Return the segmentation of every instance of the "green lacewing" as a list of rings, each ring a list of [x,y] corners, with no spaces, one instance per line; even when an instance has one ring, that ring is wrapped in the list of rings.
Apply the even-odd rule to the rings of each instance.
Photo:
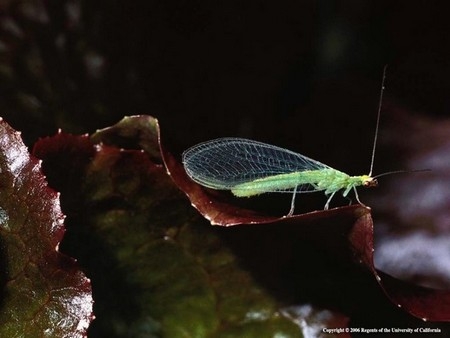
[[[376,146],[386,68],[384,68],[382,83],[369,175],[352,176],[303,155],[276,146],[242,138],[220,138],[195,145],[184,152],[182,157],[185,170],[188,176],[197,183],[206,187],[218,190],[230,190],[236,197],[248,197],[270,192],[286,192],[293,193],[290,210],[287,216],[292,215],[294,211],[296,194],[323,191],[328,198],[324,208],[326,210],[336,192],[343,190],[342,194],[345,198],[352,189],[355,194],[356,200],[363,205],[359,199],[356,188],[360,186],[369,187],[374,187],[378,185],[377,179],[380,175],[372,177],[372,171]]]

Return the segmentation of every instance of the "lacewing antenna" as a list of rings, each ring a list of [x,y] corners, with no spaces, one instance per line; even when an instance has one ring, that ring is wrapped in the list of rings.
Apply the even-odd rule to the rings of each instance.
[[[372,153],[371,159],[370,170],[368,176],[372,176],[376,148],[378,136],[380,118],[382,106],[382,102],[384,90],[385,88],[384,84],[385,84],[386,75],[387,65],[385,65],[383,71],[382,81],[380,93],[379,105],[378,109],[376,125]]]

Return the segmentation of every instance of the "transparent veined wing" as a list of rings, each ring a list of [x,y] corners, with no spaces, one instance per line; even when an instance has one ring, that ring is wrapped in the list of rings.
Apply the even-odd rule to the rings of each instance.
[[[241,138],[220,138],[195,145],[183,153],[183,165],[189,177],[196,182],[204,186],[215,189],[228,190],[239,184],[271,176],[308,170],[331,169],[329,166],[292,151],[268,144]],[[316,191],[315,187],[309,184],[298,187],[297,192]],[[284,191],[293,191],[289,189]]]

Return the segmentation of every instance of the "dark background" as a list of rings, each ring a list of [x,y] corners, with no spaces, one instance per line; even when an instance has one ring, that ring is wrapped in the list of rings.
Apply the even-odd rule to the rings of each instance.
[[[197,142],[221,136],[244,136],[291,148],[336,167],[358,173],[367,171],[371,148],[383,66],[389,64],[386,84],[385,107],[392,101],[412,111],[432,116],[449,114],[449,33],[448,14],[445,1],[233,1],[221,2],[195,0],[187,1],[2,1],[1,28],[0,110],[2,116],[15,128],[22,131],[29,146],[39,137],[54,134],[58,128],[75,133],[91,132],[115,123],[125,115],[151,114],[160,120],[164,138],[176,153]],[[385,108],[382,119],[389,120],[389,109]]]

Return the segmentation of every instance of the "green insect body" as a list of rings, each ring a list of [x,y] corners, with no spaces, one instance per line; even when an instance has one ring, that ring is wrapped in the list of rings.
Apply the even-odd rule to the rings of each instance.
[[[374,185],[373,178],[367,175],[357,176],[350,176],[340,171],[333,169],[323,169],[321,170],[310,170],[285,174],[275,175],[236,185],[231,191],[236,197],[249,197],[262,194],[268,191],[286,190],[294,188],[301,185],[310,184],[315,187],[315,191],[324,191],[325,195],[331,195],[344,188],[343,196],[346,197],[351,189],[364,185],[369,186]]]

